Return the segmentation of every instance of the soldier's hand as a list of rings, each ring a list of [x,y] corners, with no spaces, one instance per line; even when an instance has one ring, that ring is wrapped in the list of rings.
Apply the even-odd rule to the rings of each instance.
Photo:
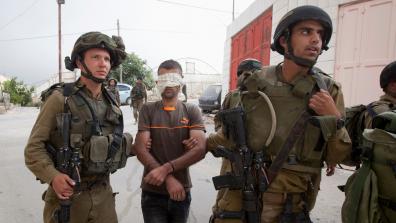
[[[183,144],[185,149],[187,150],[191,150],[192,149],[198,144],[198,140],[195,138],[192,137],[188,139],[182,141]]]
[[[67,175],[62,173],[55,176],[51,183],[51,185],[59,199],[69,199],[70,197],[73,193],[73,188],[75,184],[75,182]]]
[[[171,173],[173,170],[171,165],[169,164],[171,163],[165,163],[165,164],[150,171],[144,178],[144,182],[145,182],[152,185],[158,186],[162,185],[169,173]]]
[[[177,179],[170,175],[170,176],[166,178],[166,188],[169,194],[171,199],[177,201],[181,201],[185,200],[186,194],[185,190],[183,186]]]
[[[327,162],[326,176],[330,176],[334,175],[335,171],[335,168],[336,164],[328,164]]]
[[[338,110],[333,99],[329,93],[329,92],[322,89],[320,91],[316,93],[310,98],[309,103],[309,107],[315,111],[318,115],[333,115],[337,117],[337,118],[341,118],[341,114]]]

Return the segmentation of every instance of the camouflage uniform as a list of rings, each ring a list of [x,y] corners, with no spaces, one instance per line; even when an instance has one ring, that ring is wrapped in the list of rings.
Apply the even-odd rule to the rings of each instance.
[[[133,109],[133,113],[135,121],[136,122],[137,122],[140,110],[145,102],[147,101],[147,93],[145,85],[142,83],[138,84],[138,82],[133,88],[131,91],[131,100],[132,98],[131,106]]]
[[[47,145],[52,145],[56,150],[64,146],[62,113],[70,112],[71,115],[68,144],[73,151],[77,151],[81,161],[80,172],[81,184],[74,187],[74,192],[70,199],[71,203],[70,212],[70,222],[117,222],[117,216],[115,210],[115,198],[109,180],[109,174],[119,168],[124,167],[132,145],[132,135],[125,133],[121,135],[115,135],[115,129],[122,131],[122,113],[103,85],[99,97],[93,97],[92,93],[79,80],[72,84],[56,84],[42,94],[43,104],[32,131],[25,149],[25,161],[26,165],[40,181],[49,185],[42,198],[45,202],[43,221],[47,223],[57,221],[53,218],[55,211],[59,208],[61,203],[52,187],[52,180],[61,172],[55,168],[56,164],[46,149]],[[116,153],[108,165],[105,165],[105,160],[115,137],[122,137]],[[88,33],[79,38],[102,37],[100,33]],[[112,54],[113,67],[117,65],[116,56]],[[85,44],[91,44],[91,49],[99,47],[86,40]],[[64,94],[67,87],[70,94]],[[94,127],[100,132],[95,134]],[[107,51],[115,52],[110,50],[106,47]],[[90,74],[82,74],[87,77]]]
[[[107,88],[109,92],[111,92],[115,99],[118,105],[120,106],[121,104],[120,96],[119,91],[117,88],[117,81],[113,78],[112,78],[108,80],[108,84]],[[111,85],[110,86],[110,82],[112,79],[115,83],[115,86]]]
[[[268,189],[262,196],[263,208],[261,222],[278,222],[280,216],[284,210],[287,194],[294,194],[293,198],[294,212],[301,212],[305,205],[309,212],[313,207],[315,202],[321,178],[321,166],[323,161],[330,163],[339,163],[348,155],[350,146],[350,139],[344,127],[327,138],[322,151],[316,155],[319,159],[311,163],[307,162],[295,165],[290,165],[286,163]],[[241,195],[241,190],[236,190],[223,189],[219,191],[213,211],[217,213],[224,210],[231,211],[238,211],[242,208]],[[269,92],[264,91],[272,100],[272,97],[283,97],[284,103],[274,104],[274,108],[277,115],[277,129],[290,123],[290,119],[293,117],[292,112],[284,112],[291,109],[285,101],[292,100],[298,100],[289,95],[273,95]],[[343,96],[339,84],[335,82],[326,76],[322,76],[328,84],[330,94],[334,100],[338,109],[344,114]],[[209,151],[216,149],[219,144],[230,148],[235,148],[235,145],[224,137],[221,129],[215,134],[211,134],[207,141],[207,147]],[[278,75],[271,71],[275,70],[272,66],[268,72],[266,67],[262,73],[272,86],[285,87],[288,85],[280,81],[276,78]],[[280,141],[284,140],[287,136],[283,130],[276,130],[274,141],[269,145],[268,151],[276,151]],[[259,117],[256,113],[256,117],[249,117],[255,122],[260,123],[264,123],[260,131],[264,132],[263,135],[268,135],[268,128],[264,127],[268,122],[268,115],[261,114]],[[227,159],[223,159],[220,176],[232,171],[231,164]],[[232,96],[237,90],[228,94],[225,98],[222,110],[232,107]],[[308,142],[312,145],[304,145],[296,146],[295,150],[302,152],[317,142]],[[224,220],[216,219],[215,222],[225,222],[230,223],[243,222],[240,220]],[[260,104],[260,102],[254,101],[249,105],[244,103],[246,110],[256,104]],[[304,201],[301,194],[306,194],[306,199]],[[318,133],[309,132],[311,136]],[[271,156],[275,157],[276,153],[272,152]],[[328,126],[334,130],[334,127]]]
[[[373,113],[377,115],[387,111],[394,110],[396,105],[396,98],[393,97],[387,94],[385,94],[381,96],[379,100],[372,103],[370,105]],[[370,111],[366,111],[364,115],[365,127],[367,128],[371,128],[372,121],[373,117],[369,112]]]
[[[242,73],[238,80],[239,89],[231,92],[225,98],[223,109],[233,108],[241,105],[245,112],[244,124],[247,132],[246,138],[249,149],[253,151],[255,158],[260,152],[264,153],[264,161],[257,161],[264,163],[267,176],[271,180],[269,186],[261,191],[256,188],[258,206],[256,212],[261,211],[261,222],[267,223],[284,222],[310,222],[309,212],[314,206],[321,179],[321,170],[324,162],[333,165],[344,160],[350,152],[351,142],[347,132],[342,123],[342,119],[338,119],[333,115],[319,115],[309,109],[308,104],[312,95],[317,93],[320,89],[327,90],[332,98],[339,113],[345,118],[345,111],[342,91],[339,84],[318,69],[313,66],[317,61],[296,56],[293,50],[291,40],[292,27],[299,22],[306,20],[315,20],[320,23],[323,29],[321,50],[326,50],[332,33],[331,19],[326,12],[314,6],[302,6],[294,9],[283,17],[277,26],[271,48],[284,56],[288,60],[301,67],[307,68],[308,73],[296,73],[293,80],[283,81],[282,65],[266,67],[259,71],[251,73]],[[214,222],[225,222],[229,223],[248,222],[245,215],[240,219],[225,219],[225,213],[237,213],[244,209],[243,203],[242,190],[233,190],[226,188],[219,191],[213,211],[215,217]],[[207,141],[207,149],[215,151],[218,144],[234,150],[236,149],[236,145],[224,136],[223,126],[216,134],[211,134]],[[270,177],[268,170],[277,159],[278,154],[285,144],[291,144],[290,150],[276,175]],[[309,118],[299,130],[303,134],[291,143],[289,138],[294,125],[302,119],[303,114],[308,114]],[[220,175],[225,175],[229,172],[234,173],[232,165],[227,159],[223,159],[222,167]],[[271,134],[270,126],[274,123],[274,118],[271,118],[272,111],[268,105],[272,103],[276,119],[276,126],[273,139],[267,144]],[[258,91],[265,93],[270,102],[263,100]],[[284,48],[280,43],[281,36],[288,47]],[[256,174],[257,184],[267,180],[259,179]]]

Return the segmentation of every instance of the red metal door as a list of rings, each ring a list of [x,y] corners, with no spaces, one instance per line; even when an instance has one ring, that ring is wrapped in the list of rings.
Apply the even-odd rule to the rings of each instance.
[[[272,28],[272,7],[265,11],[259,16],[236,34],[232,38],[231,51],[230,74],[230,82],[229,84],[230,90],[235,89],[237,84],[237,76],[236,76],[238,64],[244,59],[249,58],[254,58],[262,62],[263,65],[269,65],[270,55],[271,32]]]

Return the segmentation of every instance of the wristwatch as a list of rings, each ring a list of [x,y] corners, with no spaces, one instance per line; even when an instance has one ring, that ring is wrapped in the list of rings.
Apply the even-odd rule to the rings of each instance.
[[[336,120],[336,126],[337,130],[338,130],[345,126],[345,120],[342,118],[340,118]]]

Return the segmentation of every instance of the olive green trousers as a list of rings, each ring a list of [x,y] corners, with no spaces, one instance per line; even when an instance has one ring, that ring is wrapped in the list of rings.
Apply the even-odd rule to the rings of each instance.
[[[72,200],[72,204],[70,210],[70,223],[118,223],[115,207],[115,198],[111,187],[108,182],[102,182],[94,186],[91,189],[85,190],[78,195],[73,195]],[[59,201],[52,187],[49,187],[47,191],[43,194],[43,198],[45,202],[43,217],[45,223],[56,223],[54,216],[55,211],[60,207]]]
[[[261,223],[279,223],[282,215],[284,211],[286,200],[286,194],[278,193],[271,193],[265,192],[262,197],[263,205],[261,216]],[[305,203],[300,196],[295,196],[292,200],[293,212],[303,212],[303,206]],[[213,223],[243,223],[243,221],[238,219],[220,219],[216,218]]]

